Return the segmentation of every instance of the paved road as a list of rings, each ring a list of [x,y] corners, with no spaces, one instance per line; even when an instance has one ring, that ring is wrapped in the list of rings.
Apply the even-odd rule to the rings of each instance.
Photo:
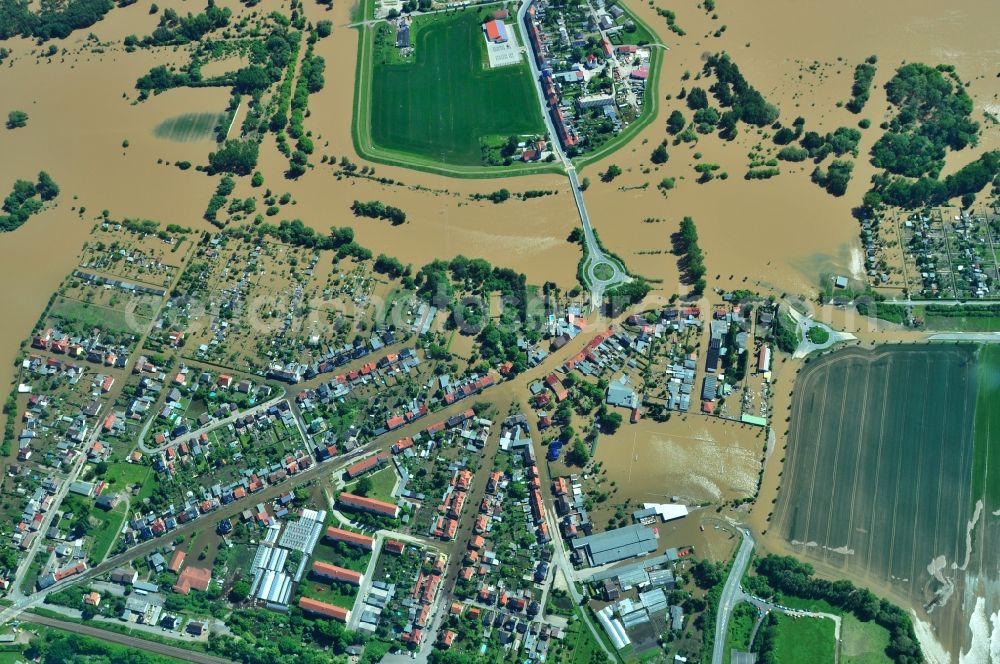
[[[143,639],[80,624],[68,622],[32,614],[27,614],[22,617],[22,621],[60,629],[66,631],[84,635],[105,641],[125,646],[200,664],[233,664],[232,660],[225,659],[219,657]]]
[[[877,306],[879,304],[894,304],[906,306],[934,305],[947,306],[971,306],[976,307],[1000,305],[1000,301],[996,300],[980,300],[976,299],[970,300],[934,300],[906,299],[895,299],[895,298],[873,303]]]
[[[549,135],[552,149],[567,172],[576,205],[583,227],[588,261],[584,268],[584,277],[590,283],[592,307],[596,308],[600,306],[605,290],[629,280],[624,268],[615,260],[608,257],[603,253],[592,228],[578,180],[575,167],[570,159],[564,152],[550,114],[541,84],[541,72],[538,67],[530,42],[526,37],[527,31],[526,16],[534,0],[529,0],[522,3],[518,11],[518,21],[527,52],[527,59],[534,79],[539,107]],[[611,276],[606,278],[598,278],[595,271],[597,265],[603,265],[611,272]]]
[[[982,343],[1000,343],[1000,332],[946,332],[944,333],[935,333],[930,335],[925,339],[929,341],[977,342]]]
[[[739,528],[742,540],[729,574],[724,586],[717,610],[715,635],[712,664],[723,664],[726,639],[730,619],[733,609],[745,598],[741,589],[741,581],[751,558],[755,542],[749,532],[743,528]]]
[[[417,11],[411,12],[407,15],[414,18],[436,14],[460,11],[465,8],[455,8],[450,8],[427,11]],[[358,21],[347,24],[345,27],[352,28],[363,26],[369,27],[388,20],[385,18],[376,18],[362,21]],[[477,2],[470,6],[477,8],[493,5],[504,4],[509,0],[491,0],[484,2]]]
[[[788,307],[789,313],[798,328],[801,339],[793,354],[793,358],[803,358],[816,351],[828,349],[838,343],[852,341],[858,339],[854,334],[838,331],[823,322],[817,321],[808,316],[802,314],[793,307]],[[808,336],[809,330],[814,327],[818,327],[827,330],[828,338],[826,342],[819,344],[812,342]]]

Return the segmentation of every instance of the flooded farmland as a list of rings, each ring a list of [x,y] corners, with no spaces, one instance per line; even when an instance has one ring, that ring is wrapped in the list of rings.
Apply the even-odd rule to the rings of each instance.
[[[685,108],[678,96],[685,70],[697,77],[705,54],[726,50],[764,97],[781,107],[784,123],[803,115],[808,128],[822,133],[869,117],[876,127],[886,114],[884,83],[902,61],[953,64],[975,102],[974,119],[1000,109],[996,28],[1000,23],[1000,4],[963,0],[945,5],[924,0],[907,3],[905,17],[891,2],[720,3],[715,19],[691,1],[671,6],[688,35],[677,39],[651,5],[628,3],[668,44],[660,86],[661,115],[622,150],[582,170],[594,183],[585,193],[590,215],[607,248],[622,257],[633,272],[664,281],[656,286],[665,296],[679,291],[676,257],[670,254],[669,237],[684,214],[697,220],[711,288],[758,288],[764,292],[810,294],[823,272],[857,273],[858,226],[851,214],[874,171],[864,156],[879,135],[875,128],[863,132],[853,178],[845,196],[834,199],[808,180],[811,166],[782,164],[780,176],[766,181],[744,181],[749,152],[757,145],[772,147],[765,132],[743,126],[734,142],[701,135],[696,143],[669,147],[670,161],[659,167],[648,162],[651,150],[666,137],[663,120],[671,110]],[[203,164],[214,143],[210,136],[184,142],[156,137],[155,128],[184,114],[221,114],[230,98],[225,89],[175,89],[135,105],[134,80],[155,65],[184,62],[184,49],[124,50],[120,42],[129,34],[147,35],[156,24],[145,4],[116,9],[92,28],[55,43],[66,52],[42,59],[40,47],[25,39],[6,44],[13,54],[0,67],[5,102],[31,116],[26,128],[0,132],[0,188],[6,193],[14,181],[46,169],[63,188],[57,204],[12,233],[0,235],[0,259],[11,284],[0,296],[5,321],[0,337],[0,379],[9,382],[16,350],[63,277],[75,266],[96,216],[106,208],[114,218],[138,217],[211,231],[202,216],[218,179],[169,165],[177,160]],[[310,2],[304,8],[310,20],[332,19],[334,32],[315,47],[327,63],[325,89],[311,97],[305,125],[316,143],[315,168],[294,182],[283,177],[288,163],[269,136],[262,145],[260,165],[266,187],[293,200],[273,220],[298,218],[322,232],[334,225],[355,227],[358,243],[416,266],[462,253],[524,272],[533,284],[551,280],[566,288],[573,286],[580,249],[565,239],[579,222],[565,178],[554,175],[488,180],[461,180],[360,161],[351,140],[357,32],[349,27],[351,3],[334,3],[332,11]],[[597,455],[611,477],[637,500],[659,501],[674,496],[691,503],[728,501],[754,493],[765,441],[756,430],[694,416],[660,425],[645,420],[601,441]],[[929,615],[923,609],[923,586],[900,589],[899,579],[866,576],[866,584],[915,610],[950,661],[968,646],[968,616],[975,614],[980,633],[989,615],[968,590],[958,587],[952,601]],[[767,466],[763,492],[751,520],[765,550],[792,550],[766,519],[782,473],[784,424],[775,424],[780,441]],[[873,53],[880,58],[872,96],[861,116],[836,106],[849,96],[852,68]],[[349,213],[352,200],[380,200],[406,210],[408,223],[396,227]],[[319,156],[351,159],[403,185],[339,177]],[[498,205],[469,198],[501,188],[551,190],[556,194]],[[789,362],[778,369],[774,422],[788,415],[795,365]],[[1000,147],[1000,132],[987,123],[979,149],[948,156],[946,173],[985,150]],[[697,185],[694,164],[716,162],[729,177]],[[222,1],[239,16],[288,6],[267,0],[251,11],[233,0]],[[722,558],[732,549],[729,539],[705,537],[708,554]],[[677,540],[700,544],[693,519],[678,524]],[[865,343],[916,336],[882,329],[863,336]],[[242,63],[236,57],[206,65],[205,75],[218,74]],[[598,174],[613,162],[625,172],[612,183],[600,183]],[[676,187],[665,195],[655,187],[663,177],[676,177]],[[819,560],[820,573],[842,573],[842,569]],[[260,195],[240,180],[237,195]],[[87,32],[93,32],[103,46],[86,45]],[[865,321],[844,321],[866,330]]]
[[[995,527],[995,516],[984,515],[971,492],[973,422],[977,391],[975,349],[938,346],[908,346],[842,350],[810,365],[796,383],[788,455],[768,542],[813,562],[822,574],[850,578],[915,609],[918,618],[927,622],[944,648],[953,653],[982,647],[980,636],[968,634],[972,606],[981,600],[988,615],[996,610],[999,599],[995,587],[996,564],[981,557]]]
[[[668,502],[674,497],[684,504],[718,503],[753,495],[756,489],[763,447],[762,431],[758,428],[702,416],[690,415],[664,425],[645,423],[622,428],[616,435],[601,437],[595,457],[607,471],[608,479],[628,488],[629,495],[635,502]]]

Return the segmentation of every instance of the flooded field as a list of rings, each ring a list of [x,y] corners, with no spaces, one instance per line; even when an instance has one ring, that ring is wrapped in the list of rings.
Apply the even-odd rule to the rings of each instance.
[[[692,1],[671,6],[688,36],[680,39],[668,31],[654,4],[628,3],[669,47],[660,84],[661,115],[629,145],[580,174],[594,182],[585,194],[590,216],[606,247],[623,258],[633,272],[664,281],[656,286],[665,296],[682,290],[668,238],[683,215],[695,217],[704,253],[709,287],[756,288],[770,293],[815,293],[821,272],[856,275],[860,268],[858,224],[851,214],[874,171],[865,158],[887,109],[883,84],[902,61],[953,64],[975,102],[974,119],[1000,108],[995,25],[1000,24],[1000,4],[965,0],[947,5],[921,0],[907,4],[905,17],[896,6],[851,0],[840,3],[720,3],[715,19]],[[17,230],[0,236],[0,257],[12,286],[0,294],[5,324],[0,335],[0,383],[7,385],[18,346],[65,275],[84,259],[81,249],[102,209],[115,218],[134,217],[211,231],[202,216],[219,179],[171,165],[180,160],[202,165],[215,145],[211,131],[173,132],[158,138],[155,129],[189,115],[205,118],[224,112],[230,95],[224,88],[175,89],[136,105],[135,79],[157,65],[186,62],[184,48],[124,51],[124,36],[150,34],[156,23],[144,3],[110,11],[106,19],[55,44],[66,51],[43,59],[35,43],[19,39],[3,44],[13,52],[0,71],[6,103],[30,114],[26,128],[0,131],[0,152],[17,157],[0,160],[0,191],[7,192],[14,181],[47,170],[63,189],[56,203]],[[336,168],[319,160],[359,162],[350,136],[358,33],[349,27],[352,3],[334,3],[332,10],[306,2],[307,19],[333,21],[333,34],[316,44],[316,53],[326,59],[326,88],[310,97],[305,126],[315,141],[314,167],[296,181],[284,179],[287,159],[276,151],[273,135],[263,141],[259,166],[268,188],[293,200],[268,222],[297,218],[323,232],[333,225],[354,227],[358,243],[415,266],[461,253],[524,272],[532,284],[553,281],[567,289],[574,284],[579,248],[565,239],[579,221],[565,177],[551,175],[495,180],[460,180],[375,164],[375,175],[398,184],[336,175]],[[673,109],[687,109],[677,96],[700,72],[704,54],[727,50],[748,80],[779,108],[786,124],[801,114],[808,129],[823,133],[870,117],[874,128],[864,131],[847,195],[835,199],[808,180],[812,165],[782,163],[780,176],[757,182],[743,179],[754,146],[774,150],[767,133],[742,125],[734,141],[699,134],[695,143],[669,147],[669,162],[653,167],[649,153],[666,135],[664,120]],[[766,443],[760,430],[689,415],[660,426],[647,420],[602,439],[596,454],[611,478],[635,501],[721,502],[754,494]],[[767,520],[783,468],[785,425],[796,364],[780,362],[775,368],[775,446],[768,459],[761,496],[750,520],[765,549],[790,550]],[[878,70],[866,109],[857,116],[836,105],[849,97],[853,67],[871,54],[879,55]],[[732,549],[729,539],[702,534],[695,519],[662,527],[672,543],[702,545],[711,557],[725,558]],[[864,344],[918,337],[827,309],[822,314],[858,332]],[[968,621],[920,613],[954,659],[965,641]],[[350,214],[353,200],[379,200],[405,210],[408,222],[398,227]],[[978,149],[948,156],[945,174],[1000,144],[1000,133],[987,125]],[[542,189],[559,193],[525,201],[512,199],[499,205],[469,199],[503,187],[515,192]],[[920,611],[920,602],[888,580],[871,579],[872,588]],[[728,177],[697,185],[694,164],[716,162]],[[250,10],[234,0],[222,1],[238,17],[288,6],[268,0]],[[205,66],[207,77],[232,69],[245,61],[235,57]],[[947,611],[973,613],[978,605],[971,596],[947,605]],[[624,170],[612,183],[600,183],[598,174],[613,162]],[[236,196],[262,196],[244,178],[236,183]],[[677,186],[665,195],[656,186],[663,177],[675,177]],[[100,41],[87,45],[89,31]]]
[[[669,502],[675,495],[682,504],[716,503],[752,496],[756,489],[763,449],[762,429],[750,426],[724,422],[714,418],[691,415],[684,418],[674,418],[667,425],[645,424],[623,427],[616,435],[601,437],[595,457],[608,470],[607,479],[627,488],[628,496],[636,502]]]
[[[972,605],[983,599],[987,612],[994,610],[995,592],[979,583],[996,572],[991,563],[980,569],[983,534],[993,529],[972,491],[972,438],[976,391],[975,349],[921,346],[866,351],[849,349],[831,355],[805,369],[796,385],[798,399],[793,407],[788,456],[770,538],[772,545],[811,560],[823,574],[850,578],[917,610],[919,618],[928,622],[936,639],[949,651],[968,650],[974,641],[967,632]],[[970,535],[981,518],[986,529]]]

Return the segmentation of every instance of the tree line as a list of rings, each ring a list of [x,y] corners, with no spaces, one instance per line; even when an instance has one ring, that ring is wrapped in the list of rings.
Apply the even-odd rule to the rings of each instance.
[[[889,631],[890,641],[885,652],[896,664],[921,664],[923,657],[910,618],[901,608],[877,596],[866,588],[859,588],[847,580],[830,581],[813,577],[814,567],[789,556],[778,556],[770,554],[756,562],[756,572],[763,579],[754,582],[754,591],[771,598],[776,593],[802,598],[825,601],[837,609],[849,612],[864,623],[872,621]]]
[[[87,28],[101,20],[114,6],[111,0],[70,0],[64,3],[42,3],[42,11],[32,13],[29,0],[4,0],[0,6],[0,41],[21,36],[45,40],[53,38],[66,38],[75,30]]]
[[[916,208],[928,205],[940,205],[956,197],[961,197],[963,205],[967,206],[971,205],[977,193],[992,182],[1000,189],[1000,151],[995,150],[985,153],[977,159],[941,180],[925,176],[915,180],[898,177],[894,178],[887,175],[877,175],[873,177],[874,187],[864,196],[864,204],[871,209],[883,204],[907,208]]]
[[[389,220],[394,225],[400,225],[406,222],[406,215],[404,211],[397,207],[385,204],[380,201],[373,201],[363,202],[356,200],[351,205],[352,212],[357,216]]]
[[[186,16],[181,16],[174,10],[170,8],[165,9],[159,19],[157,27],[151,34],[145,37],[138,43],[145,47],[169,45],[180,45],[200,40],[210,32],[228,26],[231,15],[231,10],[227,8],[220,8],[216,6],[214,0],[209,0],[204,12],[197,14],[188,12]],[[136,43],[133,35],[131,42]]]
[[[852,97],[845,105],[848,110],[855,114],[860,113],[869,98],[871,85],[876,73],[877,56],[873,55],[867,58],[866,61],[856,66],[853,78],[852,91]]]
[[[698,233],[693,219],[687,216],[682,219],[678,231],[671,237],[675,254],[680,257],[679,264],[685,281],[693,286],[692,295],[700,295],[706,287],[705,275],[706,271],[703,254],[698,243]]]

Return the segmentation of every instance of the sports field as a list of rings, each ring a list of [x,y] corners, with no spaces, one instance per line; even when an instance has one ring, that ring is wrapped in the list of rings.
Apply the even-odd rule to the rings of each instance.
[[[890,586],[905,597],[927,600],[932,587],[928,566],[942,555],[950,576],[952,563],[964,564],[966,523],[972,516],[973,427],[977,395],[976,347],[972,346],[908,346],[873,350],[850,349],[831,354],[805,367],[796,383],[787,457],[775,517],[776,528],[795,550],[863,584]]]
[[[416,19],[411,33],[416,55],[413,64],[383,64],[377,61],[372,64],[370,116],[372,140],[376,147],[411,154],[419,158],[463,166],[477,166],[482,163],[481,138],[544,133],[544,128],[528,64],[490,70],[485,64],[485,46],[478,12],[469,10]]]

